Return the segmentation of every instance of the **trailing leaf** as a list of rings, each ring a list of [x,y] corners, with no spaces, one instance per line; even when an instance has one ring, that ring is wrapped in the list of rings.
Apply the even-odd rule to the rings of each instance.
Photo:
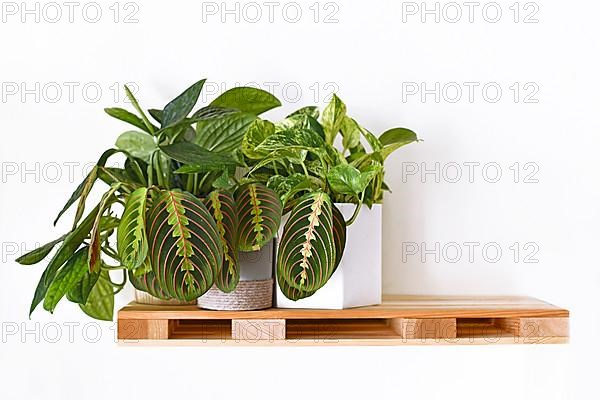
[[[112,321],[114,310],[114,296],[113,285],[110,279],[110,277],[107,271],[102,271],[100,277],[92,289],[85,305],[80,305],[81,310],[89,316],[93,318],[101,320]]]
[[[116,199],[113,195],[117,191],[120,186],[119,182],[103,195],[99,206],[99,210],[96,216],[90,235],[91,239],[88,251],[88,259],[89,271],[92,272],[99,270],[101,259],[101,234],[100,236],[101,228],[101,223],[103,214]]]
[[[245,112],[257,115],[277,107],[281,105],[280,101],[270,93],[263,90],[251,87],[235,87],[223,93],[210,103],[211,106],[215,106],[227,108],[233,108]]]
[[[336,257],[333,235],[333,226],[332,205],[329,196],[323,192],[315,192],[306,194],[293,209],[288,220],[285,225],[279,245],[277,260],[277,271],[289,286],[305,292],[312,292],[324,286],[334,270]]]
[[[80,199],[77,209],[76,214],[74,221],[74,226],[77,224],[83,213],[86,199],[94,184],[96,180],[97,176],[97,168],[95,165],[80,184],[75,190],[63,208],[59,213],[54,221],[54,225],[56,225],[61,216],[67,211],[69,207],[79,199]]]
[[[71,290],[67,292],[67,299],[72,302],[80,304],[86,304],[88,298],[100,275],[101,271],[99,270],[92,272],[90,272],[88,268],[85,268],[85,273],[83,276],[75,285]],[[87,262],[85,263],[86,267],[87,267]]]
[[[16,259],[17,262],[22,265],[30,265],[35,264],[39,262],[45,258],[57,244],[62,242],[66,237],[68,235],[64,235],[59,238],[35,249],[25,254]]]
[[[66,264],[62,267],[49,287],[44,299],[44,309],[52,313],[58,303],[66,293],[73,289],[76,285],[85,275],[87,268],[87,255],[88,249],[83,247],[70,257]]]
[[[257,251],[274,238],[277,233],[281,221],[282,211],[282,204],[277,194],[262,184],[252,183],[243,186],[236,191],[235,200],[238,208],[239,222],[239,249],[242,251]]]
[[[122,152],[121,150],[109,149],[103,153],[96,164],[88,174],[86,177],[75,190],[54,221],[54,225],[56,225],[61,216],[79,199],[79,203],[77,208],[76,215],[74,219],[73,228],[75,227],[83,215],[85,207],[85,202],[97,178],[98,168],[104,166],[109,157],[117,153]]]
[[[94,222],[99,211],[99,206],[96,206],[84,220],[73,230],[68,234],[60,247],[54,255],[44,271],[37,285],[31,305],[29,315],[34,311],[37,306],[44,298],[59,269],[73,254],[80,246],[91,230]]]
[[[148,213],[147,218],[147,230],[152,267],[162,289],[171,297],[185,301],[190,301],[204,294],[212,285],[216,274],[223,258],[223,252],[217,227],[214,220],[202,202],[191,194],[177,190],[161,191]]]
[[[121,263],[129,269],[133,269],[138,267],[143,263],[147,256],[148,250],[148,243],[146,233],[146,209],[148,193],[148,189],[144,187],[137,190],[130,194],[125,205],[117,233],[117,248]]]
[[[215,279],[216,286],[222,291],[228,293],[235,289],[240,278],[240,274],[238,258],[238,234],[239,226],[237,206],[233,197],[230,193],[223,191],[215,190],[208,195],[204,201],[207,208],[216,223],[223,249],[223,263],[218,269]]]

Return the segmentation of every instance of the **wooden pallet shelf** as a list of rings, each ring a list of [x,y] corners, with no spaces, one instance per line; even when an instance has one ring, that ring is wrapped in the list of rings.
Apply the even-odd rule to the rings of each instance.
[[[533,344],[567,343],[569,334],[569,311],[531,297],[387,296],[381,305],[340,310],[272,309],[256,311],[212,311],[199,309],[195,306],[156,306],[131,303],[118,312],[118,338],[122,344],[201,345],[290,345],[303,346],[328,345],[410,345]]]

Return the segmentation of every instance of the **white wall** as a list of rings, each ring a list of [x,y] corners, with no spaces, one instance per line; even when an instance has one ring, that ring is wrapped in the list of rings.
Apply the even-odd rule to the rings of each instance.
[[[462,18],[454,23],[456,7],[441,1],[439,24],[432,13],[422,23],[419,3],[393,1],[341,1],[316,3],[320,12],[315,23],[315,1],[278,3],[270,23],[267,4],[258,2],[263,18],[254,24],[256,5],[238,4],[239,23],[232,13],[222,22],[222,3],[171,1],[118,2],[119,16],[107,1],[97,5],[103,13],[95,24],[95,4],[79,3],[69,23],[68,6],[58,2],[62,17],[55,23],[57,7],[40,4],[33,14],[25,14],[21,3],[3,2],[0,27],[2,100],[0,228],[3,266],[0,270],[0,315],[3,336],[0,348],[1,399],[42,397],[50,399],[185,396],[220,398],[308,397],[326,395],[354,398],[393,396],[423,399],[480,398],[580,398],[592,388],[593,369],[584,362],[597,356],[598,315],[594,294],[600,287],[595,249],[600,238],[598,227],[598,88],[597,2],[518,2],[520,13],[515,24],[514,1],[479,2],[469,23],[469,8],[459,1]],[[572,342],[569,346],[385,348],[123,348],[113,343],[114,324],[93,324],[71,305],[61,304],[53,317],[39,311],[28,321],[26,312],[42,266],[20,267],[12,260],[19,254],[68,230],[70,215],[54,230],[50,221],[81,178],[86,164],[94,161],[126,127],[104,115],[101,108],[124,103],[121,84],[131,82],[144,106],[159,107],[195,80],[205,77],[212,82],[206,89],[256,82],[288,103],[268,115],[277,119],[299,105],[322,103],[335,87],[354,117],[376,133],[397,125],[413,128],[424,141],[405,148],[389,159],[387,179],[394,192],[386,197],[384,212],[384,291],[388,293],[473,294],[514,294],[538,296],[572,310]],[[439,83],[439,97],[410,93],[416,87],[434,88]],[[122,306],[132,298],[127,291],[117,299]],[[439,165],[440,176],[421,174]],[[497,6],[503,11],[499,21],[492,24]],[[299,22],[292,24],[298,6],[303,11]],[[454,103],[456,85],[462,89],[462,97]],[[492,102],[497,86],[503,91],[497,102]],[[463,177],[452,184],[458,165]],[[97,326],[101,328],[99,342],[93,343]],[[502,177],[492,184],[498,166]],[[474,249],[472,263],[468,254],[470,242]],[[471,102],[467,85],[475,87]],[[137,23],[123,23],[129,14]],[[468,165],[475,166],[471,183]],[[503,256],[493,261],[497,247]],[[515,162],[520,172],[515,184]]]

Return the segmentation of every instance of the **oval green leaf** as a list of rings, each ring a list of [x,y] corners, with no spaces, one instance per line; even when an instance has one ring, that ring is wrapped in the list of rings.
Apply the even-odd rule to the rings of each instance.
[[[277,107],[281,105],[281,102],[274,96],[270,93],[263,90],[251,87],[235,87],[223,93],[218,97],[212,101],[210,105],[220,107],[237,109],[241,111],[257,115]]]
[[[268,242],[273,239],[277,232],[281,221],[282,211],[282,204],[277,194],[272,190],[261,184],[255,183],[251,183],[241,187],[236,191],[235,200],[238,208],[239,222],[239,249],[242,251],[257,251]]]
[[[333,224],[332,205],[329,196],[323,192],[313,192],[305,195],[292,210],[289,218],[285,225],[279,245],[277,259],[277,271],[289,286],[305,292],[315,291],[324,286],[333,272],[335,265],[335,248],[333,236]]]
[[[136,190],[128,196],[117,232],[117,248],[122,264],[129,269],[134,269],[141,265],[146,258],[148,251],[148,244],[146,232],[146,213],[148,189],[144,187]]]
[[[223,255],[223,250],[215,221],[201,201],[191,194],[177,190],[166,191],[160,193],[148,213],[147,218],[147,231],[149,242],[149,251],[153,270],[161,287],[170,297],[185,301],[190,301],[204,294],[213,284],[215,275],[222,263]]]
[[[238,256],[238,234],[239,226],[237,206],[232,195],[225,191],[215,190],[208,195],[204,200],[206,206],[216,223],[223,249],[223,263],[218,269],[215,279],[216,286],[222,291],[227,293],[233,291],[239,282],[240,274]]]

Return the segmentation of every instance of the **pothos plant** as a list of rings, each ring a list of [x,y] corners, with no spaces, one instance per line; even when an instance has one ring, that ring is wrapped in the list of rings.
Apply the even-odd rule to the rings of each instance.
[[[20,264],[37,264],[58,246],[42,275],[34,293],[30,315],[41,302],[52,313],[62,297],[78,304],[86,314],[99,319],[112,320],[115,294],[130,280],[134,287],[162,299],[194,300],[214,285],[226,293],[234,290],[239,280],[238,251],[257,251],[276,236],[284,212],[289,212],[278,253],[277,268],[279,284],[290,299],[308,297],[325,284],[340,262],[345,243],[346,222],[333,201],[343,201],[369,205],[380,200],[384,185],[382,162],[392,150],[411,141],[409,130],[389,131],[377,138],[346,116],[344,104],[335,96],[325,109],[320,124],[315,107],[304,108],[275,124],[257,116],[281,104],[273,95],[255,88],[239,87],[226,91],[209,104],[194,111],[205,80],[200,80],[162,108],[144,111],[129,89],[124,88],[136,113],[119,108],[105,109],[108,114],[136,128],[119,135],[115,148],[105,151],[59,213],[54,223],[77,202],[72,229],[65,235],[17,259]],[[88,198],[97,180],[109,185],[100,200],[84,218]],[[107,160],[118,153],[125,157],[122,167],[107,167]],[[338,131],[342,134],[343,151],[336,150],[333,144]],[[360,142],[361,136],[366,138],[373,151],[367,152]],[[116,283],[110,273],[121,270],[123,278]]]
[[[316,106],[304,107],[291,114],[282,121],[275,123],[257,118],[247,129],[242,142],[242,152],[249,170],[248,175],[278,193],[282,201],[285,212],[290,214],[280,239],[276,268],[278,284],[287,298],[295,300],[311,296],[328,281],[340,263],[345,244],[346,227],[355,221],[363,205],[370,206],[383,200],[383,192],[389,189],[384,180],[384,162],[391,153],[405,145],[419,140],[411,129],[401,128],[390,129],[377,136],[362,126],[348,114],[345,105],[335,93],[321,114]],[[346,222],[335,203],[352,203],[357,205],[353,214]]]

